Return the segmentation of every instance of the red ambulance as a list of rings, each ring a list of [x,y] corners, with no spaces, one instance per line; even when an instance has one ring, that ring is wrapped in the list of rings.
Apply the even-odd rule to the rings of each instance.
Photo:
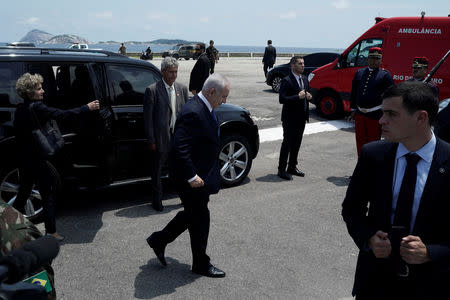
[[[345,112],[350,112],[350,96],[353,77],[357,70],[367,66],[368,50],[373,47],[381,47],[383,51],[382,68],[387,69],[392,75],[395,83],[412,78],[412,65],[414,57],[427,57],[429,61],[429,71],[450,49],[450,17],[408,17],[376,18],[376,24],[355,41],[333,62],[314,70],[308,77],[313,96],[313,102],[322,116],[331,119],[342,117]],[[450,98],[450,58],[444,62],[431,80],[440,88],[440,99]]]

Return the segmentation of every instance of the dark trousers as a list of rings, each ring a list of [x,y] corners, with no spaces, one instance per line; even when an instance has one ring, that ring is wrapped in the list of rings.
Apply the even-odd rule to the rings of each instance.
[[[298,163],[297,159],[298,153],[300,148],[305,127],[305,123],[303,122],[298,123],[294,124],[289,124],[289,122],[283,122],[283,140],[281,146],[280,152],[278,169],[281,171],[285,171],[287,166],[290,168],[295,168]]]
[[[272,68],[273,66],[273,62],[272,64],[264,63],[264,64],[263,68],[264,72],[266,79],[267,77],[268,68]]]
[[[152,193],[152,201],[155,201],[160,203],[161,205],[162,193],[162,188],[161,177],[162,169],[164,166],[166,162],[168,157],[168,153],[164,152],[154,151],[153,153],[153,157],[151,174],[152,180],[151,179]]]
[[[198,269],[206,269],[209,265],[210,259],[206,253],[207,244],[210,224],[210,213],[208,207],[209,195],[205,188],[193,188],[183,187],[178,193],[184,207],[183,211],[178,212],[176,216],[170,221],[162,231],[158,232],[159,237],[158,238],[162,244],[166,244],[172,242],[187,229],[188,229],[190,236],[191,246],[193,257],[193,262],[192,267]]]
[[[55,186],[54,184],[55,176],[49,166],[47,161],[43,160],[31,161],[23,164],[19,169],[19,188],[17,197],[14,205],[23,213],[25,212],[25,206],[34,185],[36,182],[42,200],[43,210],[45,229],[47,233],[56,233],[55,208]]]
[[[210,63],[210,74],[213,74],[214,72],[215,64],[215,60],[211,60],[209,61]]]

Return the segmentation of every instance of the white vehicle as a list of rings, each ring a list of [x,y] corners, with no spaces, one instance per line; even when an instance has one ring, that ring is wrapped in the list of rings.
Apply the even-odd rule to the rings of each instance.
[[[86,44],[75,43],[73,44],[67,48],[71,49],[82,49],[80,50],[88,49],[88,45]]]

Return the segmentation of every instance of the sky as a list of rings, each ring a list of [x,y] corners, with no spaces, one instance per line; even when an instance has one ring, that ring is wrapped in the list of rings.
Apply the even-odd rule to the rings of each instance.
[[[179,39],[208,42],[212,38],[217,45],[265,46],[268,39],[273,40],[273,46],[320,48],[345,48],[349,45],[375,23],[375,17],[420,16],[421,11],[425,11],[427,16],[447,16],[450,12],[450,2],[446,0],[359,0],[314,0],[310,1],[296,0],[275,0],[239,1],[233,0],[211,1],[170,0],[170,1],[104,0],[2,0],[8,5],[3,5],[0,14],[0,42],[9,42],[18,41],[34,28],[56,35],[63,34],[75,34],[93,42],[113,40],[118,41],[150,41],[158,39]]]

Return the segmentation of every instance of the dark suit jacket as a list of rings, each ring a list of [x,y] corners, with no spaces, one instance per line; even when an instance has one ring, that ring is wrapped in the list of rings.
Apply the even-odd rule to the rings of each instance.
[[[145,130],[147,139],[149,144],[155,143],[158,152],[169,152],[171,147],[170,120],[171,120],[172,112],[170,100],[163,79],[147,87],[145,92],[143,108]],[[188,94],[187,87],[174,81],[174,85],[176,97],[176,113],[179,114],[181,108],[188,99]]]
[[[371,250],[367,249],[367,242],[378,230],[391,233],[391,214],[394,167],[396,151],[398,144],[381,141],[366,144],[363,148],[342,205],[342,214],[350,234],[360,250],[357,263],[353,294],[372,288],[380,288],[380,286],[375,286],[374,279],[381,280],[389,280],[393,274],[390,259],[377,259]],[[412,265],[411,269],[417,278],[417,292],[420,297],[425,296],[429,299],[449,299],[450,293],[450,232],[450,145],[438,138],[435,151],[417,214],[412,234],[420,237],[427,247],[432,262],[419,265]]]
[[[275,64],[276,58],[276,48],[271,45],[267,45],[269,46],[266,46],[262,62],[266,63],[267,65],[271,65]]]
[[[220,188],[220,177],[218,165],[219,142],[218,129],[218,125],[214,119],[205,103],[196,95],[185,104],[182,109],[176,122],[176,125],[170,162],[171,178],[173,178],[178,188],[190,188],[188,180],[198,174],[204,181],[205,187],[210,194],[217,193]]]
[[[299,85],[295,77],[292,72],[283,79],[280,86],[279,99],[280,104],[284,104],[283,105],[281,116],[282,122],[288,122],[292,124],[303,124],[307,121],[309,121],[309,102],[305,99],[299,99],[298,94],[301,90]],[[310,92],[309,82],[305,76],[301,75],[302,83],[303,81],[304,89],[308,92]]]
[[[201,91],[204,83],[208,77],[209,76],[210,68],[210,63],[206,53],[202,53],[197,59],[197,61],[192,70],[190,75],[189,90],[189,91],[196,90],[197,93]]]

